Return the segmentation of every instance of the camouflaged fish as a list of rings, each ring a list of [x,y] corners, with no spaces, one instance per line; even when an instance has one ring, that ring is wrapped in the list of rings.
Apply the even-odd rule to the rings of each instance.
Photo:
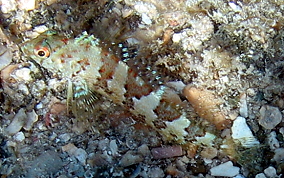
[[[184,144],[187,133],[186,128],[190,126],[190,121],[186,117],[185,113],[180,106],[180,101],[177,95],[166,86],[162,85],[156,90],[148,83],[144,81],[126,64],[108,50],[104,48],[101,42],[93,36],[84,33],[75,39],[69,39],[65,37],[49,34],[43,34],[36,38],[27,42],[22,46],[22,50],[27,56],[31,58],[44,68],[63,79],[67,80],[67,104],[71,105],[72,111],[76,117],[81,117],[88,116],[83,113],[91,111],[98,95],[103,95],[117,104],[121,105],[135,115],[144,119],[146,124],[157,130],[163,137],[165,141],[173,141]]]

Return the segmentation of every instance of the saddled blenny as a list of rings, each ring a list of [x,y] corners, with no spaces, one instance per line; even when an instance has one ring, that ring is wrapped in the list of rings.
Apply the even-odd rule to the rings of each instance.
[[[60,36],[48,33],[44,33],[36,38],[22,44],[21,48],[27,57],[32,59],[42,67],[54,74],[67,81],[67,105],[71,108],[74,115],[78,118],[88,117],[88,113],[92,113],[92,109],[100,95],[104,96],[117,104],[122,106],[136,116],[140,118],[144,118],[146,124],[159,132],[165,141],[181,143],[185,142],[185,138],[188,134],[186,130],[190,126],[190,121],[186,116],[186,114],[181,106],[181,101],[176,93],[168,87],[164,85],[160,85],[156,89],[150,84],[145,81],[125,63],[109,50],[104,48],[101,42],[95,37],[84,32],[83,34],[74,39],[70,39],[64,36]]]

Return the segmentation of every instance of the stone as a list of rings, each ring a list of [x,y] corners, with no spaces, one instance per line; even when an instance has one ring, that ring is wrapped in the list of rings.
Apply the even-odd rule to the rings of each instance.
[[[243,117],[247,118],[248,116],[248,111],[247,100],[247,96],[245,93],[240,96],[239,107],[240,115]]]
[[[269,178],[273,178],[277,177],[276,170],[274,167],[270,166],[264,170],[265,175]]]
[[[148,146],[145,144],[144,144],[139,147],[138,148],[138,153],[142,155],[142,156],[146,156],[150,155],[150,151]]]
[[[201,154],[200,152],[201,157],[208,159],[212,159],[217,156],[218,152],[218,150],[216,148],[212,147],[205,147],[201,152]]]
[[[275,153],[273,158],[274,160],[274,162],[275,160],[277,164],[281,163],[284,159],[284,148],[279,148],[275,150],[274,153]]]
[[[230,161],[229,161],[225,163],[224,163],[210,169],[211,175],[213,176],[217,176],[232,177],[237,176],[235,175],[239,174],[240,168],[232,165],[234,164]]]
[[[200,137],[198,137],[194,138],[198,141],[195,143],[199,144],[202,144],[208,146],[212,146],[213,144],[214,139],[215,141],[216,136],[213,134],[206,132],[204,136]]]
[[[19,9],[24,10],[30,11],[28,10],[34,10],[35,8],[36,3],[35,0],[18,0],[18,5]]]
[[[63,163],[58,153],[53,151],[49,151],[51,150],[45,152],[40,155],[33,161],[29,167],[26,177],[28,178],[41,177],[47,177],[58,172],[62,167],[63,165]]]
[[[260,173],[256,175],[255,178],[267,178],[264,173]]]
[[[4,69],[7,66],[12,62],[12,56],[13,58],[12,54],[11,50],[10,50],[6,47],[2,45],[0,45],[0,70]]]
[[[151,151],[153,158],[156,159],[170,158],[183,155],[182,148],[180,145],[176,145],[178,146],[173,146],[161,147],[153,148]]]
[[[22,142],[25,138],[25,136],[23,132],[19,132],[17,133],[12,137],[18,142]]]
[[[280,144],[278,140],[277,141],[277,136],[275,131],[272,132],[268,135],[267,140],[271,150],[274,150],[280,147]]]
[[[32,128],[35,122],[38,121],[38,116],[34,110],[30,111],[32,112],[27,112],[26,115],[27,115],[27,119],[24,126],[23,127],[25,130],[30,131]]]
[[[126,167],[131,165],[139,163],[143,161],[143,157],[140,155],[135,154],[133,151],[127,151],[129,152],[125,152],[127,153],[123,155],[121,161],[120,159],[120,164],[122,167]]]
[[[20,131],[21,127],[22,128],[27,117],[27,116],[24,109],[23,108],[18,111],[18,112],[14,117],[12,121],[9,125],[5,130],[6,134],[11,135],[13,135]]]
[[[110,143],[109,147],[110,147],[111,152],[113,156],[117,155],[118,147],[116,143],[116,140],[111,140]]]
[[[1,11],[4,13],[8,13],[12,11],[16,10],[16,4],[15,0],[2,0],[1,3]]]
[[[61,142],[68,142],[71,138],[71,134],[69,133],[65,133],[58,136],[58,138],[59,138]]]
[[[266,129],[272,129],[282,121],[282,115],[280,111],[277,107],[269,106],[270,105],[265,105],[261,107],[260,111],[260,115],[259,124]]]
[[[74,144],[70,143],[62,147],[62,151],[66,151],[67,152],[69,156],[73,156],[81,163],[83,164],[81,165],[85,165],[86,163],[87,156],[87,152],[81,148],[77,148]]]
[[[258,145],[259,145],[259,141],[255,138],[247,124],[245,118],[241,117],[237,117],[234,121],[231,129],[232,131],[232,138],[233,138],[235,142],[240,142],[242,146],[247,147],[252,147]]]

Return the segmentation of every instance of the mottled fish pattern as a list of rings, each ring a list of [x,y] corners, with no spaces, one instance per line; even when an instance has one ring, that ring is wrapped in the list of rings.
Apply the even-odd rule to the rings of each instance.
[[[67,103],[76,117],[85,117],[84,112],[91,112],[97,98],[101,95],[111,100],[115,103],[121,105],[132,113],[140,118],[144,119],[146,124],[157,130],[163,137],[165,141],[183,143],[187,134],[186,128],[190,126],[190,121],[186,118],[186,114],[180,106],[181,102],[178,96],[170,89],[166,86],[162,85],[156,89],[150,84],[145,81],[125,63],[120,60],[116,55],[112,54],[110,50],[104,48],[101,42],[93,36],[85,33],[74,39],[69,39],[65,37],[45,33],[34,39],[23,44],[21,48],[24,53],[30,58],[36,62],[42,67],[63,79],[67,81]]]

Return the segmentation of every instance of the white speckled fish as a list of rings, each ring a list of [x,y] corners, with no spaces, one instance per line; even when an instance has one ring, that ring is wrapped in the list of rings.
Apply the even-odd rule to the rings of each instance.
[[[144,81],[130,68],[123,62],[108,50],[103,48],[99,40],[83,32],[82,35],[74,39],[48,34],[41,35],[35,39],[25,43],[22,47],[23,52],[37,62],[41,66],[53,73],[68,81],[67,98],[67,103],[72,106],[72,111],[76,117],[83,117],[82,111],[91,111],[95,101],[98,94],[105,96],[115,103],[123,106],[135,115],[145,119],[145,123],[158,131],[163,137],[165,141],[174,141],[180,143],[185,143],[185,137],[188,133],[185,129],[190,126],[190,121],[186,118],[186,114],[179,105],[180,101],[177,95],[172,92],[168,87],[162,85],[156,90],[149,84]]]

